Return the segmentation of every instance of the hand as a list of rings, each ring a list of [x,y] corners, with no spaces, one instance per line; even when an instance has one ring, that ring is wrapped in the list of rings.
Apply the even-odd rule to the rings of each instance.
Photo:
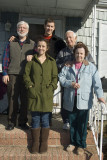
[[[32,86],[29,86],[29,88],[32,88]]]
[[[11,42],[13,42],[15,40],[15,36],[11,36],[9,40]]]
[[[79,89],[80,87],[80,85],[78,83],[72,82],[72,87],[75,89]]]
[[[72,66],[72,62],[71,61],[67,61],[65,64],[65,66],[70,67]]]
[[[105,104],[106,104],[105,101],[105,99],[103,98],[98,98],[99,101]]]
[[[33,56],[34,55],[27,55],[26,59],[28,62],[32,60]]]
[[[7,84],[9,80],[9,76],[7,75],[6,75],[2,77],[2,81],[6,84]]]

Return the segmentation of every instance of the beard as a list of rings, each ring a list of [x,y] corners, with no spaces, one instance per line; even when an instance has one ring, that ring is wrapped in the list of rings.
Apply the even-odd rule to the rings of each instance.
[[[17,31],[18,36],[23,38],[24,37],[28,35],[28,32],[24,33],[21,33]]]

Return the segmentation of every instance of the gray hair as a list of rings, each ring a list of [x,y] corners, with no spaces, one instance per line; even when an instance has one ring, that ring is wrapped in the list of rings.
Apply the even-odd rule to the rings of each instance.
[[[76,32],[75,34],[72,30],[68,30],[67,32],[66,30],[65,37],[68,32],[74,33],[73,34],[73,36],[76,37]]]
[[[28,23],[24,21],[21,21],[17,23],[17,29],[18,27],[19,26],[25,24],[26,24],[26,25],[29,31],[29,24]]]

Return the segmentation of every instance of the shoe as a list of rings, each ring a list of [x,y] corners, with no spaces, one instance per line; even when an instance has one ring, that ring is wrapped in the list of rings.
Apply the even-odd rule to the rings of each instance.
[[[77,150],[77,154],[79,155],[83,155],[84,153],[84,148],[82,148],[78,147]]]
[[[4,129],[9,130],[13,130],[15,126],[14,124],[8,124],[8,126]]]
[[[28,130],[29,128],[30,127],[26,124],[19,124],[18,126],[23,130]]]
[[[69,123],[64,123],[63,128],[65,130],[69,130],[70,128],[70,127]]]
[[[72,152],[75,148],[76,147],[70,144],[66,149],[67,152]]]

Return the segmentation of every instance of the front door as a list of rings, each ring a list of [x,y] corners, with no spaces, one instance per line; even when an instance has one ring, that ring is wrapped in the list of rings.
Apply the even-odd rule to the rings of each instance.
[[[44,26],[41,24],[30,24],[29,27],[29,38],[36,42],[38,41],[36,40],[40,37],[38,36],[42,36],[44,33]]]

